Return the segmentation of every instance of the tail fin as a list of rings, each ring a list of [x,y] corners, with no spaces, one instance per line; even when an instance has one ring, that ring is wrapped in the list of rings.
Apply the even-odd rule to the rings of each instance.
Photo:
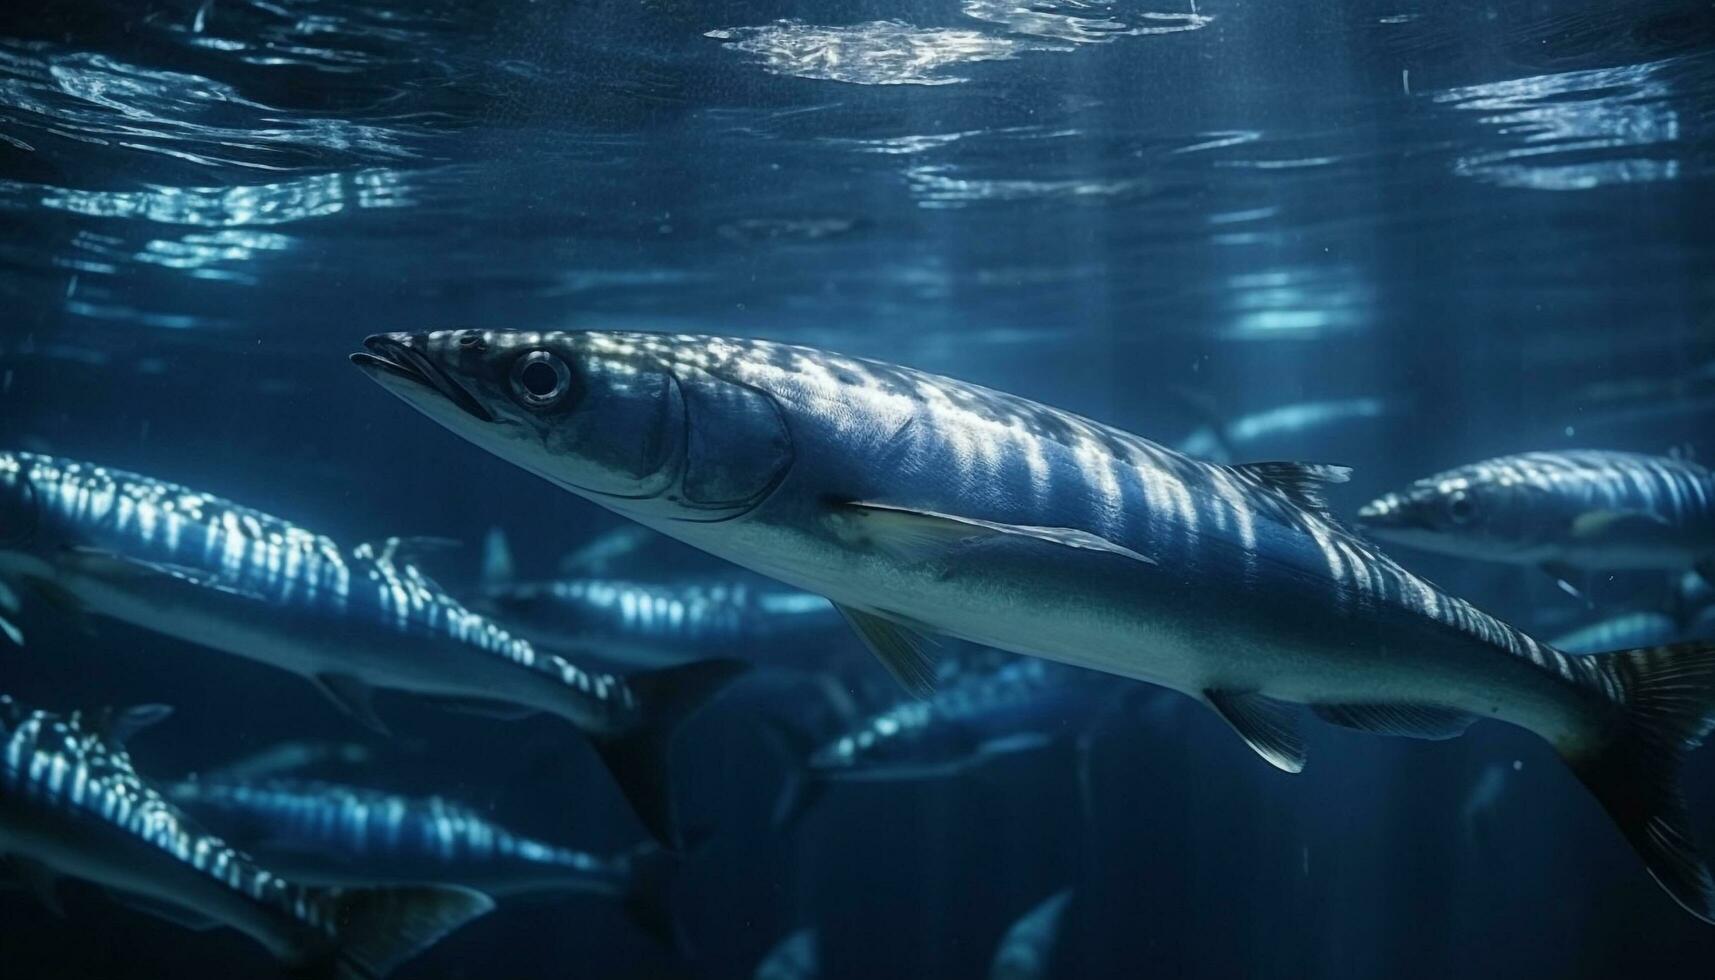
[[[826,784],[814,776],[807,763],[814,748],[804,733],[776,718],[762,716],[757,719],[759,731],[784,764],[785,770],[769,824],[774,830],[787,831],[793,829],[810,807],[822,797]]]
[[[1561,749],[1571,767],[1607,810],[1657,880],[1679,904],[1704,921],[1715,923],[1715,879],[1694,846],[1677,773],[1683,755],[1701,744],[1715,726],[1715,643],[1696,642],[1615,652],[1607,655],[1611,677],[1620,684],[1626,715],[1595,744]]]
[[[597,737],[595,747],[643,824],[656,838],[669,847],[679,848],[682,843],[675,817],[668,768],[668,757],[676,730],[750,666],[738,660],[709,660],[630,676],[627,681],[641,703],[642,721],[625,734]]]
[[[682,862],[681,856],[652,844],[645,844],[635,849],[630,856],[632,870],[631,889],[625,900],[625,910],[638,927],[666,947],[682,955],[686,953],[686,945],[671,907],[671,889]]]
[[[488,896],[468,889],[444,886],[416,886],[379,888],[335,888],[323,890],[335,928],[334,975],[342,980],[376,980],[425,950],[450,933],[493,908],[494,903]]]

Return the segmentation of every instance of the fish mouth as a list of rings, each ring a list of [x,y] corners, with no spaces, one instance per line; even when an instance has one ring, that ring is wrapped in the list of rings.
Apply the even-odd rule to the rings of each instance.
[[[407,381],[438,393],[467,414],[483,422],[493,423],[498,420],[459,383],[416,349],[411,338],[401,334],[376,334],[364,340],[365,351],[350,354],[353,363],[386,387],[390,379]]]

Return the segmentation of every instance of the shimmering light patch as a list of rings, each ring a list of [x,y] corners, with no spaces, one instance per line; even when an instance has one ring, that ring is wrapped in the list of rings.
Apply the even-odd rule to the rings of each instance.
[[[1464,155],[1454,163],[1454,173],[1504,186],[1540,190],[1584,190],[1612,184],[1670,180],[1681,176],[1681,160],[1672,147],[1681,141],[1680,118],[1669,102],[1674,97],[1667,72],[1673,61],[1653,62],[1538,76],[1447,90],[1430,96],[1435,103],[1482,114],[1481,122],[1493,130],[1489,140],[1503,148]]]
[[[1222,332],[1229,339],[1312,339],[1334,333],[1358,330],[1366,323],[1374,300],[1372,289],[1350,265],[1293,267],[1235,275],[1229,279],[1230,290],[1223,294],[1232,312],[1232,324]]]
[[[994,36],[980,31],[917,27],[898,20],[876,21],[837,26],[819,26],[784,20],[765,26],[708,31],[705,36],[721,40],[733,49],[757,56],[766,71],[777,74],[866,85],[943,85],[965,81],[963,77],[941,74],[943,69],[975,62],[1010,59],[1034,43]]]
[[[1112,0],[1044,0],[1026,3],[1019,0],[964,0],[961,9],[966,16],[1004,26],[1009,32],[1080,44],[1105,43],[1121,37],[1176,33],[1202,29],[1211,19],[1192,12],[1137,11],[1129,4]]]
[[[920,206],[928,208],[952,208],[980,202],[1039,200],[1104,200],[1145,192],[1152,184],[1144,177],[1040,179],[1036,178],[992,178],[966,175],[950,164],[915,165],[903,171],[905,178]]]

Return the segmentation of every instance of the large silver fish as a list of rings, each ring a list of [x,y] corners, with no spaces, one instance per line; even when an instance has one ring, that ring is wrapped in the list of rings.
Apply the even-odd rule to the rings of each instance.
[[[439,796],[409,797],[356,786],[292,779],[251,780],[217,776],[183,780],[164,789],[167,797],[262,860],[269,868],[299,883],[322,885],[371,885],[385,883],[443,883],[463,886],[497,898],[536,894],[588,894],[620,899],[640,926],[665,943],[673,940],[666,895],[678,858],[651,843],[620,854],[601,855],[539,840],[512,831],[466,806]]]
[[[1676,776],[1681,753],[1701,743],[1715,721],[1715,647],[1705,644],[1570,658],[1414,576],[1329,516],[1320,490],[1347,477],[1343,468],[1282,462],[1230,466],[1199,461],[1112,427],[1010,395],[912,369],[769,342],[641,333],[448,331],[372,336],[354,361],[386,388],[458,434],[568,490],[692,545],[830,599],[909,688],[925,692],[933,674],[920,637],[933,632],[1164,685],[1207,703],[1271,764],[1297,772],[1306,759],[1293,702],[1334,723],[1373,732],[1439,738],[1460,734],[1476,718],[1500,719],[1536,733],[1554,746],[1601,802],[1665,888],[1693,914],[1715,921],[1715,881],[1692,845]]]
[[[1558,579],[1573,583],[1589,572],[1648,569],[1679,570],[1694,568],[1715,582],[1715,473],[1687,459],[1608,451],[1532,452],[1495,458],[1417,480],[1406,489],[1380,497],[1358,510],[1358,523],[1377,538],[1443,554],[1543,568]]]
[[[192,929],[225,926],[244,932],[286,963],[306,973],[355,978],[378,978],[493,906],[482,893],[457,887],[314,888],[281,878],[197,826],[135,773],[123,744],[128,733],[162,715],[161,708],[59,715],[26,709],[0,695],[0,849],[52,905],[56,878],[69,875],[113,890],[125,902]]]
[[[189,488],[110,468],[27,453],[0,451],[0,577],[15,598],[33,596],[71,615],[100,615],[298,674],[372,729],[386,730],[369,702],[372,688],[399,690],[493,713],[544,712],[566,719],[588,735],[647,827],[666,841],[677,840],[665,765],[676,727],[745,668],[737,661],[708,662],[627,677],[590,669],[535,646],[454,600],[401,554],[408,544],[397,539],[347,549],[283,520]]]

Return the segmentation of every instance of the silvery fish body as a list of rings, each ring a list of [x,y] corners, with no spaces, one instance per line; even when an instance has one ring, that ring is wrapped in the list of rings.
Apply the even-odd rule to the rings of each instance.
[[[902,698],[813,748],[806,763],[813,777],[835,780],[886,781],[947,776],[999,756],[1041,748],[1078,730],[1104,699],[1114,693],[1104,676],[1034,658],[1021,658],[994,668],[962,671],[938,685],[927,699]]]
[[[1715,880],[1685,842],[1686,820],[1674,784],[1678,754],[1702,742],[1715,708],[1715,657],[1708,648],[1627,651],[1603,658],[1570,658],[1423,581],[1338,524],[1320,503],[1321,486],[1345,479],[1342,468],[1280,463],[1228,466],[1196,460],[1109,426],[1010,395],[908,368],[775,343],[700,336],[596,332],[450,331],[373,336],[354,360],[382,385],[453,431],[573,492],[673,537],[833,601],[907,686],[927,691],[931,677],[918,636],[927,631],[1163,685],[1203,700],[1273,765],[1297,772],[1305,747],[1286,702],[1306,703],[1331,722],[1382,733],[1448,738],[1477,717],[1509,721],[1548,739],[1587,783],[1672,895],[1701,917],[1715,917]]]
[[[732,578],[667,582],[581,578],[495,584],[484,588],[482,604],[515,630],[543,645],[590,654],[608,661],[640,667],[655,667],[713,657],[768,658],[803,664],[829,649],[848,645],[846,625],[835,609],[822,597],[760,579]]]
[[[634,853],[602,856],[536,840],[510,831],[464,805],[436,796],[421,798],[397,795],[360,787],[306,780],[274,779],[256,781],[215,777],[186,780],[167,788],[168,797],[294,880],[315,884],[454,883],[497,897],[544,891],[582,892],[624,897],[636,892],[641,868],[661,851],[651,846]]]
[[[694,665],[663,674],[628,678],[584,667],[536,646],[456,601],[400,553],[412,544],[395,539],[348,548],[280,519],[208,494],[124,471],[27,453],[0,453],[0,578],[60,606],[111,618],[298,674],[316,682],[334,701],[372,728],[385,730],[368,702],[372,687],[558,715],[592,736],[639,810],[659,809],[656,773],[620,771],[660,768],[671,726],[737,673],[737,664]],[[644,819],[665,836],[666,816],[644,812]],[[613,753],[602,740],[633,739]]]
[[[282,878],[202,829],[137,775],[121,742],[127,728],[140,724],[135,713],[55,714],[25,709],[0,696],[0,851],[20,862],[51,897],[52,875],[68,875],[108,887],[177,922],[224,925],[241,931],[290,964],[308,968],[325,960],[346,975],[378,976],[492,906],[489,898],[460,888],[318,889]]]
[[[1608,451],[1534,452],[1495,458],[1420,479],[1406,489],[1377,499],[1359,510],[1359,522],[1378,538],[1451,555],[1561,570],[1596,571],[1699,568],[1715,571],[1715,473],[1687,459]]]

